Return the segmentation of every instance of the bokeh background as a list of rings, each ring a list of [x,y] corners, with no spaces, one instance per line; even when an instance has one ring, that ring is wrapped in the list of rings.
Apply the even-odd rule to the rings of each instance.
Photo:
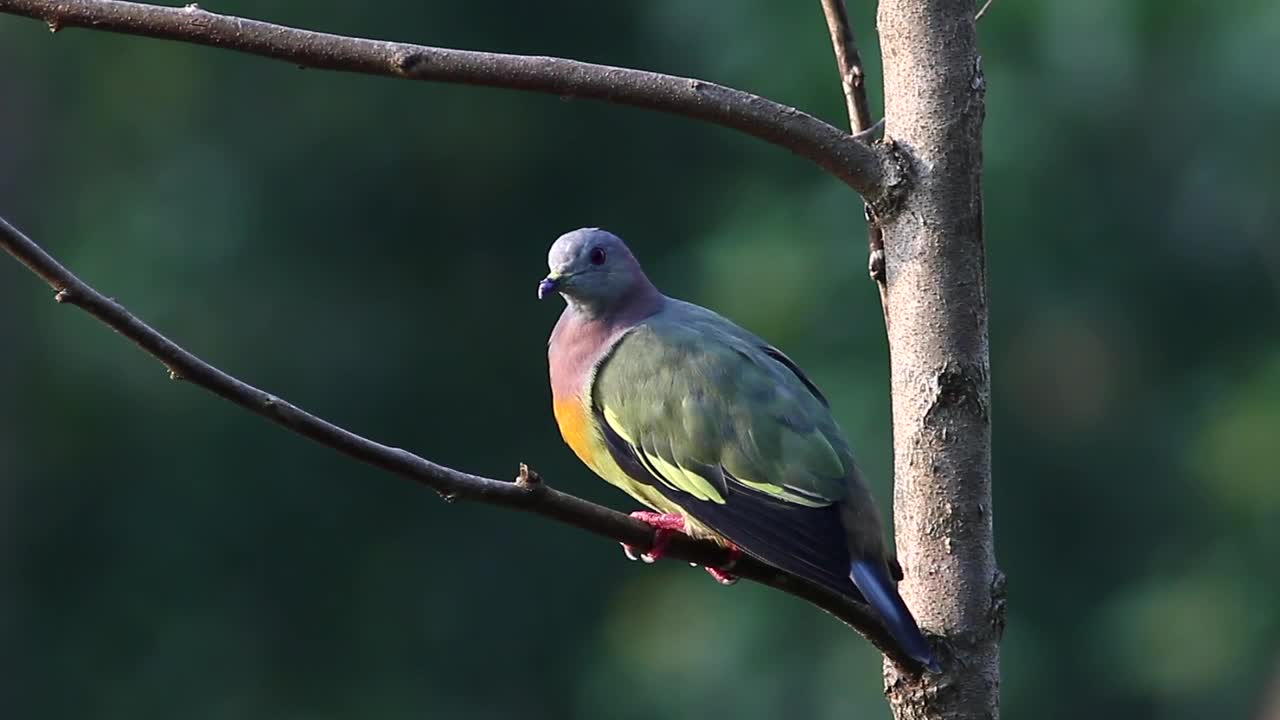
[[[211,362],[351,429],[469,471],[506,478],[527,460],[558,487],[628,511],[632,503],[585,472],[559,440],[550,412],[543,345],[561,304],[533,300],[549,242],[566,229],[599,224],[626,236],[666,291],[716,308],[788,350],[827,392],[882,501],[890,496],[886,348],[875,289],[867,279],[859,200],[844,186],[781,149],[691,121],[584,101],[321,72],[205,48],[71,29],[52,37],[40,23],[0,15],[0,210],[87,279]],[[161,366],[79,312],[52,303],[49,290],[14,262],[0,257],[0,705],[10,719],[106,718],[886,718],[877,653],[835,621],[797,600],[747,583],[725,590],[681,563],[627,564],[616,545],[537,519],[473,504],[443,505],[432,492],[350,461],[167,377]],[[1280,63],[1280,4],[1259,0],[1215,4],[996,1],[979,27],[989,90],[985,179],[991,303],[997,551],[1010,591],[1002,686],[1006,718],[1269,718],[1264,697],[1280,666],[1280,224]],[[843,125],[841,98],[818,3],[588,3],[258,2],[219,0],[206,8],[328,31],[459,47],[557,55],[703,77],[771,96]],[[872,4],[851,3],[880,107]]]

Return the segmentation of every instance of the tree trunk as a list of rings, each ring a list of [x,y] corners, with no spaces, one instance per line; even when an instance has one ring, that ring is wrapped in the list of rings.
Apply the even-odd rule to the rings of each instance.
[[[902,594],[928,633],[942,636],[939,651],[944,673],[913,680],[886,662],[886,691],[897,720],[998,718],[998,645],[1004,623],[1003,580],[994,560],[990,472],[990,387],[985,259],[982,225],[981,172],[985,84],[976,47],[974,2],[962,0],[881,0],[877,19],[885,71],[886,138],[906,180],[897,200],[880,210],[886,257],[886,317],[891,358],[895,483],[894,514],[898,552],[905,572]]]

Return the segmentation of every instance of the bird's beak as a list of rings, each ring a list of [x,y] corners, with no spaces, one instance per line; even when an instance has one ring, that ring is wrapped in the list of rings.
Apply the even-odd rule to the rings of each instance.
[[[539,283],[537,293],[539,301],[557,291],[559,278],[555,276],[549,275]]]

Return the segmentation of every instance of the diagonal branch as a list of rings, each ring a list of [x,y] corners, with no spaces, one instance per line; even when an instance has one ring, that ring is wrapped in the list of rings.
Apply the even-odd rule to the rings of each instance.
[[[174,343],[120,305],[89,286],[4,219],[0,217],[0,247],[56,289],[56,301],[76,306],[132,341],[167,367],[171,378],[189,381],[239,406],[340,453],[434,489],[448,500],[465,499],[533,513],[643,550],[652,547],[655,532],[648,525],[620,513],[550,488],[523,465],[517,482],[506,482],[465,473],[432,462],[405,450],[384,445],[355,434],[223,372]],[[868,607],[744,555],[733,565],[733,574],[802,598],[851,626],[905,669],[916,669],[914,662],[899,653],[883,626]],[[730,561],[727,551],[716,544],[674,535],[665,556],[716,568]]]
[[[864,137],[871,134],[872,129],[870,109],[865,87],[865,74],[848,17],[844,0],[821,0],[844,92],[851,129],[855,136]],[[870,201],[864,204],[864,217],[867,225],[869,258],[868,263],[868,273],[877,285],[880,292],[882,307],[886,298],[885,284],[886,278],[882,230]]]
[[[551,57],[527,56],[449,49],[320,33],[205,11],[194,4],[179,8],[113,0],[0,0],[0,12],[44,20],[53,31],[68,27],[82,27],[217,47],[284,61],[306,67],[421,80],[506,88],[597,100],[666,112],[735,129],[789,150],[817,164],[874,203],[883,192],[882,160],[874,150],[813,116],[756,95],[701,80]]]

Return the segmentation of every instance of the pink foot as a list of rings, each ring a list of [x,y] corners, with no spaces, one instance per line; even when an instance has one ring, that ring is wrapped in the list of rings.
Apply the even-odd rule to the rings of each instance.
[[[654,543],[648,552],[638,555],[633,547],[626,544],[622,544],[625,553],[629,559],[634,560],[639,559],[646,563],[652,563],[661,558],[672,534],[678,532],[685,532],[685,521],[683,515],[658,513],[643,511],[637,511],[630,514],[631,517],[638,519],[655,528]]]
[[[719,584],[727,586],[734,584],[738,581],[737,577],[727,572],[733,569],[738,559],[741,555],[741,551],[736,546],[730,546],[730,560],[724,565],[724,569],[712,567],[705,567],[706,572],[712,576]]]
[[[685,528],[685,517],[679,514],[657,513],[646,511],[636,511],[630,513],[630,517],[640,520],[657,529],[661,529],[684,532]]]

